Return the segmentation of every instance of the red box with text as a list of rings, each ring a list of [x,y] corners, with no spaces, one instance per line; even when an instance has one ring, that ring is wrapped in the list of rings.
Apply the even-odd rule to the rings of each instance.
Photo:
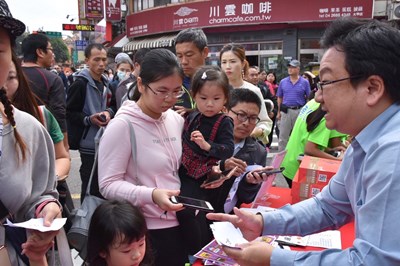
[[[317,184],[322,184],[326,185],[329,181],[336,173],[340,167],[341,161],[327,159],[309,156],[304,156],[298,170],[298,182],[302,183]]]

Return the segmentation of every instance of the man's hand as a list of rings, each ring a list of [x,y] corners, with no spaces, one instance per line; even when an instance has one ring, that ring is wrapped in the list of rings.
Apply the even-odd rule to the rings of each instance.
[[[242,174],[246,171],[247,163],[244,161],[240,159],[234,158],[236,157],[232,157],[230,158],[225,160],[224,166],[225,170],[229,170],[234,168],[237,167],[234,173],[233,172],[233,176],[238,176]]]
[[[254,241],[244,244],[240,245],[240,249],[231,248],[227,247],[223,247],[224,252],[230,257],[236,261],[240,266],[270,266],[270,259],[274,248],[269,244],[259,241]]]
[[[253,214],[239,209],[235,207],[234,210],[235,215],[232,215],[220,213],[210,213],[205,216],[211,220],[222,221],[226,221],[231,222],[234,226],[239,228],[243,234],[244,238],[250,241],[253,240],[261,235],[263,228],[263,219],[261,215],[257,214]]]
[[[110,113],[107,111],[103,111],[105,112],[96,113],[91,115],[90,118],[91,123],[96,125],[100,127],[105,126],[108,124],[111,119]]]

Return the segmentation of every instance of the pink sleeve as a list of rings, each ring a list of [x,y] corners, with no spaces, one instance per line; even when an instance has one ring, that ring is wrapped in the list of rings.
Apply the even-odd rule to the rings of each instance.
[[[110,123],[104,133],[100,142],[99,149],[98,177],[99,181],[99,188],[102,195],[108,199],[127,200],[137,206],[142,206],[149,203],[153,204],[152,197],[152,192],[155,188],[151,188],[134,184],[137,180],[133,176],[135,171],[132,161],[136,158],[132,158],[130,139],[129,135],[130,131],[128,124],[122,119],[115,118]]]

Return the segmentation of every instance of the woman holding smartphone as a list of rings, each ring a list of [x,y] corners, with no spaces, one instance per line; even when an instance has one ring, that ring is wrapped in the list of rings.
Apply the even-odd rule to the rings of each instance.
[[[172,204],[170,198],[179,194],[180,183],[178,175],[182,152],[182,134],[184,119],[171,109],[183,92],[181,88],[183,77],[183,72],[174,54],[166,49],[157,49],[149,52],[145,55],[135,89],[134,101],[126,100],[114,118],[107,127],[101,140],[99,148],[99,187],[102,194],[106,199],[126,200],[139,207],[143,211],[149,231],[150,242],[155,253],[155,265],[184,265],[187,260],[185,249],[179,229],[175,211],[182,209],[183,204]],[[137,141],[137,156],[132,154],[130,142],[129,125],[124,119],[128,119],[134,128]]]

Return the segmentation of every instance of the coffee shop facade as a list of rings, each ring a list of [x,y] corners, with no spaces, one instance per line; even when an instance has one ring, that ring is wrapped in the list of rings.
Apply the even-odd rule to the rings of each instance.
[[[299,59],[304,66],[311,62],[319,62],[323,53],[318,42],[329,22],[339,17],[348,16],[363,18],[372,18],[374,5],[373,0],[277,0],[262,1],[258,0],[221,0],[169,3],[155,7],[157,0],[135,0],[127,3],[130,9],[135,11],[126,17],[126,34],[130,41],[122,48],[126,52],[134,52],[138,49],[144,47],[154,48],[159,47],[165,47],[174,50],[174,38],[180,30],[192,27],[202,28],[207,35],[210,52],[208,60],[210,64],[218,64],[219,52],[223,45],[232,42],[242,44],[246,50],[246,56],[250,65],[256,65],[265,70],[272,70],[282,74],[287,61],[294,58]]]

